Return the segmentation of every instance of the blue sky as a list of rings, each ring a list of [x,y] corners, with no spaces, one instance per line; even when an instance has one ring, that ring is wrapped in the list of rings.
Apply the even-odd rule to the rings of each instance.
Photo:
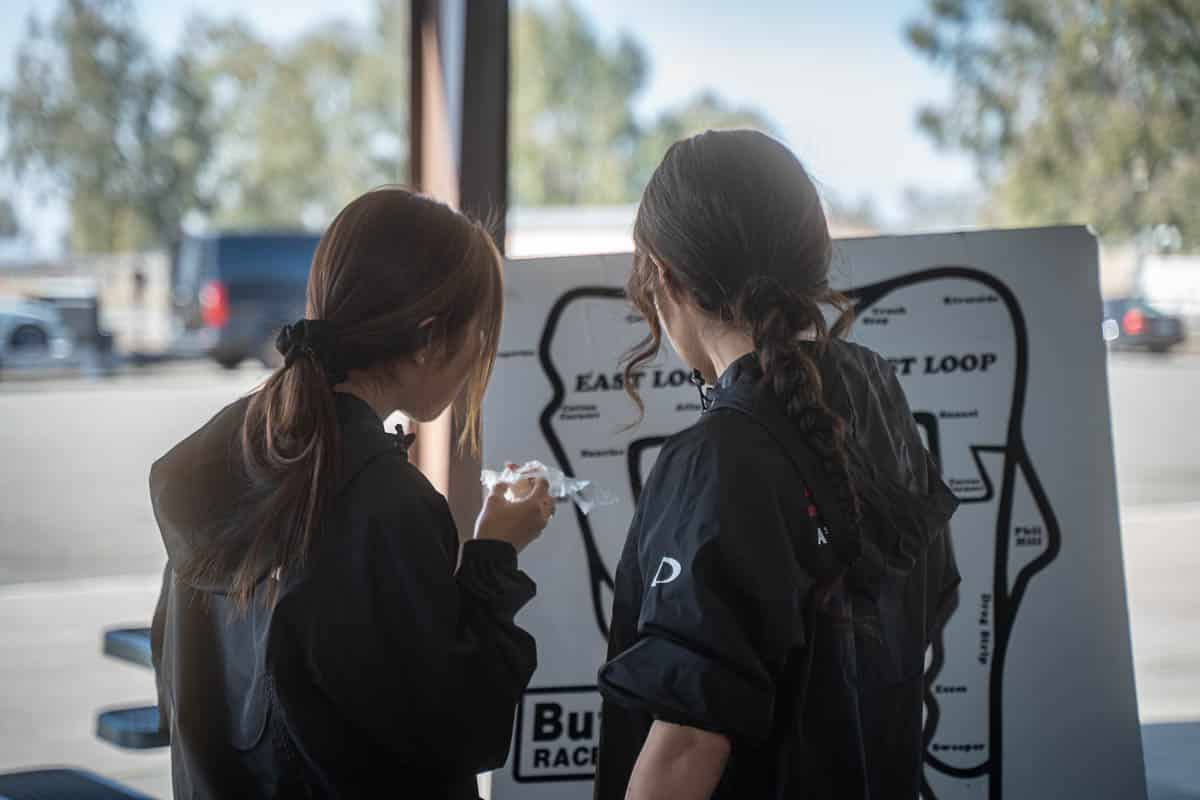
[[[580,0],[604,37],[628,30],[644,42],[651,57],[651,80],[637,107],[643,115],[680,102],[703,88],[712,88],[732,102],[756,106],[764,110],[825,189],[846,200],[870,196],[885,217],[895,218],[900,212],[899,198],[905,186],[954,191],[976,186],[969,162],[960,155],[937,152],[915,129],[913,119],[918,105],[946,98],[948,80],[914,55],[903,42],[902,25],[919,13],[925,0],[841,0],[833,3],[810,0],[758,0],[736,3],[725,0]],[[372,17],[372,0],[140,0],[138,14],[149,37],[165,51],[176,45],[187,16],[199,9],[212,16],[242,16],[273,38],[286,39],[321,21],[344,17],[364,24]],[[7,23],[0,30],[0,83],[9,81],[15,49],[24,33],[23,21],[32,10],[53,7],[47,0],[5,0]],[[65,221],[60,208],[32,209],[30,198],[21,198],[24,217],[42,220],[35,228],[41,249],[48,248]],[[514,0],[547,4],[558,0]]]

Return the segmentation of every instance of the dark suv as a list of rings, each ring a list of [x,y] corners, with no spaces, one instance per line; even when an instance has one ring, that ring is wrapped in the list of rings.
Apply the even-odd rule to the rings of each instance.
[[[206,353],[225,368],[234,369],[245,359],[254,356],[270,367],[277,363],[273,340],[281,326],[304,316],[308,273],[320,235],[303,232],[250,232],[188,236],[180,244],[173,271],[173,311],[176,330],[176,350],[182,353]]]

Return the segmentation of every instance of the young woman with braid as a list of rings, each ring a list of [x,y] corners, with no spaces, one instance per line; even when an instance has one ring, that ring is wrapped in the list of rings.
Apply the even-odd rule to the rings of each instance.
[[[544,481],[514,488],[519,499],[507,501],[503,484],[488,498],[471,539],[462,545],[446,500],[407,460],[408,436],[386,432],[382,422],[397,409],[416,421],[434,420],[460,394],[468,398],[462,446],[474,446],[481,402],[496,355],[503,299],[499,254],[486,230],[441,203],[399,188],[385,188],[354,199],[333,221],[317,247],[309,279],[306,318],[284,328],[277,343],[285,361],[256,392],[231,404],[153,465],[150,481],[153,506],[169,558],[151,636],[163,727],[170,732],[174,794],[178,798],[402,797],[476,799],[476,773],[505,763],[517,704],[536,666],[535,642],[513,620],[536,587],[517,567],[517,553],[541,533],[554,509]]]
[[[699,422],[666,442],[644,489],[617,572],[609,658],[599,673],[604,705],[596,795],[599,799],[916,798],[920,790],[925,651],[953,606],[958,577],[946,528],[956,503],[927,454],[894,372],[883,357],[840,339],[850,324],[847,312],[829,329],[824,312],[850,307],[829,285],[831,242],[818,194],[801,164],[783,145],[757,132],[706,132],[672,146],[645,189],[635,225],[636,261],[626,290],[652,333],[626,364],[630,374],[657,355],[663,334],[709,390]],[[624,383],[640,406],[635,380]]]

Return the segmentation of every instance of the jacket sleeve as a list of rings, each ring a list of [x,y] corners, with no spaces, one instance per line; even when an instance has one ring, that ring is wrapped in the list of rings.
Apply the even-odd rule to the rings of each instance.
[[[645,582],[636,643],[604,665],[600,673],[601,690],[610,701],[646,712],[659,719],[753,740],[766,739],[772,727],[776,682],[791,651],[804,643],[803,610],[812,581],[797,559],[779,500],[780,488],[763,469],[738,456],[740,448],[702,443],[663,452],[642,501],[641,525],[630,534],[638,537],[638,563]]]
[[[308,659],[318,685],[344,714],[382,746],[434,770],[478,772],[502,766],[507,758],[516,706],[536,666],[535,640],[513,622],[515,614],[536,593],[532,580],[518,570],[514,547],[499,541],[472,541],[463,546],[461,562],[456,571],[457,537],[447,503],[439,496],[440,504],[424,497],[400,498],[365,520],[365,546],[349,560],[350,573],[316,595],[328,598],[306,623]]]

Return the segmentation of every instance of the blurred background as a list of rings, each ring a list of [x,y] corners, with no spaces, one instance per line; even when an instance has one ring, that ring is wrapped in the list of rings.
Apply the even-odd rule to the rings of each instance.
[[[157,796],[170,796],[168,756],[160,747],[138,752],[96,738],[97,710],[152,702],[151,673],[101,654],[101,631],[119,624],[147,625],[165,560],[145,491],[151,461],[267,373],[278,325],[302,316],[305,275],[321,229],[344,203],[374,185],[412,182],[412,8],[405,0],[7,0],[0,36],[0,771],[50,764],[78,764]],[[1096,310],[1095,333],[1110,349],[1109,379],[1139,698],[1143,723],[1200,721],[1200,597],[1191,586],[1200,564],[1200,439],[1193,399],[1200,396],[1200,355],[1188,332],[1200,326],[1200,3],[1190,0],[853,0],[833,4],[772,0],[735,4],[715,0],[512,0],[509,10],[507,200],[496,223],[510,256],[626,251],[639,190],[671,141],[709,128],[754,127],[778,136],[795,150],[821,186],[835,237],[1020,225],[1088,224],[1100,239],[1104,304]],[[1155,797],[1200,797],[1200,779],[1177,766],[1200,756],[1172,738],[1149,750]],[[458,128],[449,138],[482,134]]]

